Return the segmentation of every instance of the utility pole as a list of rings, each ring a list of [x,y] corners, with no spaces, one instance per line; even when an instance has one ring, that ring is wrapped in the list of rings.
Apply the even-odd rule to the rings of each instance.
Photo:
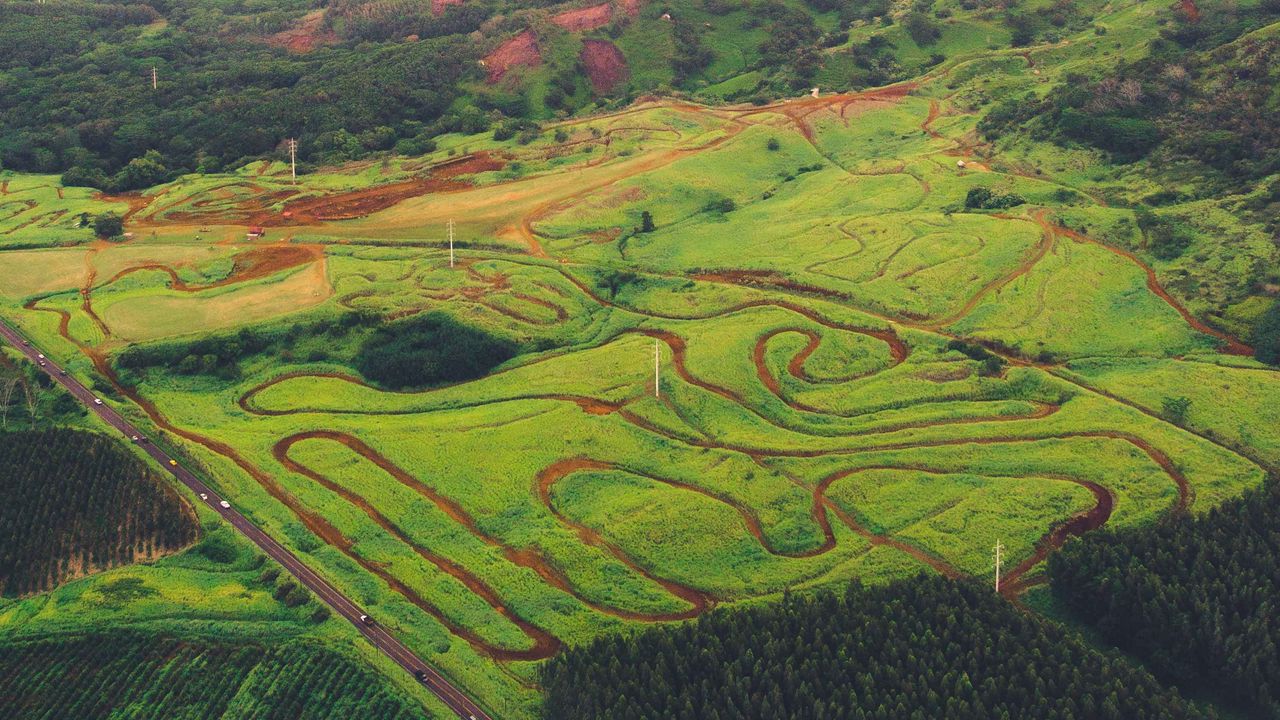
[[[660,350],[661,344],[659,339],[655,338],[654,355],[654,394],[655,398],[660,398]]]
[[[296,158],[297,140],[292,138],[288,140],[290,153],[291,175],[293,183],[296,184]]]
[[[454,221],[450,218],[447,224],[448,232],[449,254],[449,267],[454,267],[455,260],[454,249]]]
[[[156,90],[158,87],[158,74],[157,67],[153,65],[152,72],[152,80],[153,90]]]
[[[994,586],[997,594],[1000,590],[1000,579],[1002,559],[1002,555],[1004,547],[1000,541],[998,540],[994,548],[995,558],[995,582]]]

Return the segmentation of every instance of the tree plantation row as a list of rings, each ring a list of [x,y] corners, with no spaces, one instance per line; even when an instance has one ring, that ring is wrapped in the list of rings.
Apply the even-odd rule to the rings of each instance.
[[[50,429],[0,434],[0,490],[8,500],[0,505],[0,595],[24,595],[49,589],[70,576],[132,562],[143,557],[152,557],[191,543],[199,532],[195,516],[163,481],[113,439],[80,430]]]

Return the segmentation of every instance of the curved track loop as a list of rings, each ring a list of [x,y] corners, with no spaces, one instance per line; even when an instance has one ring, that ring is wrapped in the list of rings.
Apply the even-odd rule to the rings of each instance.
[[[398,480],[424,495],[457,521],[461,522],[475,533],[474,524],[466,514],[454,514],[461,509],[454,503],[432,492],[354,437],[341,433],[326,431],[312,431],[292,435],[280,440],[273,448],[273,455],[286,469],[311,479],[363,511],[384,531],[415,551],[418,555],[457,580],[518,627],[533,643],[528,650],[510,650],[492,645],[467,628],[451,620],[444,613],[415,594],[402,592],[449,629],[484,654],[499,660],[537,660],[552,656],[562,646],[558,639],[507,610],[494,590],[478,577],[457,563],[418,544],[403,530],[357,493],[289,456],[289,450],[299,442],[311,439],[324,439],[338,442],[372,461]]]
[[[302,440],[325,440],[342,444],[425,498],[483,543],[499,550],[509,562],[534,572],[545,582],[596,611],[628,620],[659,621],[693,618],[716,604],[713,594],[662,577],[596,531],[558,511],[552,499],[554,485],[575,472],[619,471],[694,492],[731,507],[765,551],[787,557],[807,557],[827,552],[836,545],[830,515],[873,544],[891,547],[947,576],[958,576],[960,571],[934,555],[891,536],[870,532],[850,511],[827,497],[827,490],[838,480],[874,469],[931,470],[913,465],[857,467],[832,472],[811,488],[792,477],[792,482],[812,493],[810,516],[824,537],[817,547],[793,554],[779,553],[769,542],[753,509],[734,499],[694,485],[644,474],[612,462],[581,457],[559,460],[537,472],[533,492],[556,521],[576,532],[583,542],[599,548],[688,605],[686,610],[664,614],[636,613],[592,602],[539,549],[510,547],[478,525],[459,503],[437,492],[356,437],[336,431],[318,430],[293,434],[276,442],[271,451],[281,466],[324,487],[367,514],[378,526],[458,581],[508,619],[530,640],[528,649],[498,648],[470,629],[457,624],[378,563],[364,558],[331,522],[302,503],[268,473],[226,443],[174,425],[149,399],[122,383],[102,350],[76,340],[69,333],[70,312],[39,306],[39,298],[25,305],[28,310],[57,313],[59,333],[81,350],[113,387],[142,409],[157,427],[232,461],[301,521],[307,528],[482,653],[497,660],[534,660],[547,657],[561,647],[559,638],[506,610],[496,590],[461,565],[414,543],[412,537],[356,492],[292,458],[289,451]],[[520,219],[516,229],[535,257],[524,262],[553,269],[594,304],[658,320],[698,320],[722,317],[753,308],[771,307],[791,312],[820,327],[872,337],[886,344],[890,360],[885,367],[838,377],[814,377],[806,365],[823,340],[819,331],[799,325],[772,330],[757,337],[752,356],[760,383],[792,411],[830,415],[834,413],[787,398],[780,381],[766,365],[768,343],[783,333],[799,333],[807,342],[788,362],[785,370],[797,381],[814,385],[851,383],[902,364],[911,353],[894,328],[912,327],[950,338],[944,329],[964,317],[985,298],[1029,271],[1060,237],[1097,244],[1133,262],[1146,273],[1148,288],[1175,309],[1191,327],[1222,340],[1225,353],[1244,354],[1250,349],[1245,344],[1198,321],[1160,286],[1153,270],[1134,255],[1049,222],[1047,211],[1003,219],[1039,224],[1043,237],[1021,263],[981,288],[956,311],[940,318],[897,318],[858,309],[886,323],[882,329],[839,322],[794,301],[777,297],[748,301],[708,313],[680,315],[626,307],[604,297],[560,263],[549,263],[533,226],[538,218],[577,196],[551,200]],[[590,414],[612,414],[642,430],[683,445],[744,453],[763,467],[772,458],[852,457],[871,452],[922,449],[947,446],[1029,443],[1053,439],[1092,438],[1125,442],[1139,448],[1178,488],[1173,510],[1186,509],[1194,499],[1187,479],[1164,452],[1132,433],[1105,430],[881,443],[830,449],[783,449],[731,443],[710,438],[668,398],[662,399],[697,437],[682,436],[650,422],[627,407],[631,400],[613,402],[566,394],[531,394],[475,404],[534,399],[571,402]],[[632,161],[631,173],[583,190],[582,194],[711,148],[738,133],[749,116],[780,112],[812,143],[815,139],[809,116],[832,107],[842,119],[850,104],[862,100],[897,100],[915,86],[906,84],[870,93],[744,109],[711,109],[691,106],[692,111],[713,114],[732,123],[724,137],[699,148],[673,148],[644,161]],[[1051,526],[1028,556],[1006,577],[1003,592],[1012,598],[1038,581],[1027,574],[1070,536],[1083,534],[1108,522],[1115,502],[1111,492],[1097,482],[1064,476],[1044,475],[1084,487],[1094,496],[1094,506]],[[674,371],[681,381],[729,401],[781,429],[796,430],[767,416],[741,393],[694,376],[686,366],[686,339],[668,330],[634,327],[604,340],[635,332],[659,339],[671,350]],[[817,297],[848,304],[849,297],[833,290],[802,284],[779,275],[766,277],[732,270],[701,276],[703,280],[796,296]],[[295,377],[327,377],[365,385],[361,378],[337,373],[292,373],[274,377],[245,391],[237,401],[246,414],[281,415],[312,412],[364,414],[358,410],[263,409],[253,401],[262,390]],[[845,436],[867,439],[901,430],[960,423],[1031,421],[1052,415],[1060,406],[1027,400],[1031,413],[910,423]],[[556,302],[514,292],[511,297],[555,315],[552,322],[476,297],[483,305],[519,321],[538,325],[567,319],[567,311]],[[256,266],[209,286],[187,286],[171,267],[156,264],[124,269],[111,280],[147,269],[167,272],[174,290],[193,291],[250,279]],[[82,290],[82,310],[108,338],[111,332],[92,311],[91,295],[96,276],[88,254],[88,279]],[[941,110],[934,101],[921,128],[933,138],[944,138],[931,127]],[[502,276],[482,276],[466,264],[474,279],[494,287],[505,282]],[[128,197],[131,218],[154,198]],[[838,229],[859,244],[863,244],[844,223]],[[1010,362],[1032,364],[1029,360],[1001,352]],[[1082,384],[1048,368],[1057,377],[1085,388]],[[968,153],[960,146],[949,152]]]
[[[353,435],[339,431],[318,430],[299,433],[283,438],[273,447],[273,454],[285,467],[310,477],[335,492],[341,494],[373,517],[377,512],[354,493],[338,485],[318,472],[289,457],[289,450],[300,441],[315,439],[337,442],[374,464],[398,482],[422,496],[484,544],[496,548],[513,564],[532,570],[550,585],[573,596],[593,610],[624,619],[647,621],[681,620],[696,616],[709,598],[691,589],[674,594],[691,602],[692,610],[678,613],[639,613],[599,604],[584,596],[572,585],[567,576],[537,548],[514,548],[479,527],[474,518],[460,504],[435,490]],[[440,556],[432,555],[429,560],[465,584],[520,627],[535,643],[535,650],[548,656],[559,647],[559,641],[515,616],[502,606],[495,592],[464,568]],[[427,557],[426,553],[398,529],[394,532],[400,540]],[[388,523],[384,518],[377,523],[385,528]],[[628,564],[635,569],[639,567],[628,559]]]

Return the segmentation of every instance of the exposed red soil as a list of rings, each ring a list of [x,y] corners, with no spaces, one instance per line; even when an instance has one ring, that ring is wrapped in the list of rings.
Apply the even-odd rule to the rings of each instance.
[[[432,0],[432,13],[437,16],[441,15],[447,7],[463,4],[465,0]]]
[[[158,270],[166,272],[170,277],[170,288],[185,292],[195,292],[266,277],[287,269],[323,259],[324,252],[322,246],[289,244],[257,247],[238,253],[233,259],[233,268],[227,277],[209,284],[191,285],[182,280],[171,266],[155,263],[142,264],[121,270],[106,283],[113,283],[126,275],[145,270]]]
[[[613,43],[606,40],[589,39],[584,41],[579,59],[585,69],[594,91],[598,94],[608,93],[622,82],[629,78],[629,68],[622,53]]]
[[[266,40],[267,44],[277,47],[282,47],[293,53],[307,53],[319,47],[339,43],[339,38],[332,30],[324,27],[324,10],[318,10],[308,14],[299,20],[295,26],[270,36]]]
[[[500,169],[505,166],[505,161],[487,153],[476,153],[433,167],[424,178],[375,186],[359,190],[287,202],[281,211],[264,211],[246,218],[247,225],[286,226],[315,224],[320,222],[352,219],[386,209],[406,199],[432,193],[462,190],[471,187],[469,183],[457,179],[459,176]]]
[[[583,32],[596,29],[609,23],[612,18],[612,9],[611,4],[606,2],[601,4],[559,13],[552,18],[552,23],[572,32]]]
[[[126,223],[136,214],[148,206],[154,198],[152,197],[145,197],[138,193],[111,194],[101,193],[96,193],[93,198],[104,202],[117,203],[125,203],[129,206],[123,218]]]
[[[940,318],[931,319],[926,325],[932,328],[940,328],[954,323],[965,317],[988,295],[999,290],[1028,272],[1046,256],[1054,244],[1058,232],[1046,221],[1047,211],[1041,210],[1034,213],[1030,219],[1041,227],[1041,240],[1020,263],[1007,273],[992,279],[971,296],[961,308],[950,314]],[[1011,216],[996,215],[1005,219],[1024,219]]]
[[[810,143],[816,143],[813,127],[805,120],[814,114],[826,110],[832,110],[843,119],[851,108],[864,107],[871,103],[899,101],[919,85],[911,81],[891,86],[855,93],[839,94],[816,97],[805,97],[767,105],[731,109],[725,112],[731,117],[739,119],[761,114],[774,113],[786,116]]]
[[[497,47],[481,61],[487,71],[489,83],[497,83],[511,70],[521,67],[535,67],[541,64],[542,59],[534,33],[530,30],[525,30]]]
[[[462,507],[399,468],[358,439],[338,432],[317,431],[287,438],[276,445],[277,457],[285,466],[339,493],[376,522],[514,621],[533,642],[529,650],[496,649],[468,629],[451,623],[438,609],[397,580],[383,567],[358,556],[347,539],[323,518],[309,511],[261,469],[252,466],[227,445],[170,427],[156,408],[126,388],[120,389],[163,427],[232,459],[296,514],[305,525],[486,655],[500,659],[534,659],[558,647],[559,639],[507,612],[494,590],[464,568],[411,542],[406,534],[354,492],[289,459],[288,448],[303,438],[329,439],[344,444],[432,502],[479,539],[499,549],[508,560],[534,571],[544,580],[603,613],[639,620],[692,618],[716,602],[709,593],[657,577],[597,532],[560,514],[551,503],[551,487],[566,476],[579,471],[618,470],[691,491],[733,507],[765,550],[774,553],[753,510],[729,497],[676,481],[649,476],[610,462],[570,457],[538,472],[534,488],[549,512],[588,543],[605,549],[625,565],[689,603],[690,610],[666,616],[632,614],[596,604],[580,596],[566,576],[535,548],[510,548],[480,529]],[[886,444],[823,450],[802,447],[782,450],[718,441],[669,404],[697,437],[690,439],[628,410],[627,403],[571,395],[531,395],[527,398],[571,402],[590,415],[614,415],[646,431],[690,446],[743,452],[762,465],[768,458],[850,456],[877,451],[910,450],[949,445],[1023,443],[1055,438],[1107,438],[1127,442],[1143,451],[1178,487],[1175,509],[1188,507],[1192,499],[1191,486],[1169,457],[1142,438],[1124,432],[1096,431],[1025,436],[1022,426],[1018,435],[927,441],[889,437]],[[1086,487],[1096,499],[1092,508],[1051,526],[1038,543],[1035,552],[1006,576],[1002,592],[1013,598],[1037,580],[1025,575],[1069,537],[1097,528],[1109,520],[1114,500],[1106,488],[1092,481],[1062,476],[1050,476]],[[824,495],[831,482],[874,467],[833,472],[813,490],[812,519],[823,530],[823,545],[793,556],[817,555],[835,546],[828,511],[874,545],[888,545],[951,577],[960,571],[939,558],[895,538],[872,533],[859,523],[851,509],[840,507]],[[421,193],[409,191],[416,181],[291,203],[286,224],[352,217],[386,207]],[[807,407],[783,397],[781,384],[764,362],[768,342],[782,332],[797,332],[808,341],[786,364],[787,373],[803,382],[852,382],[863,375],[817,380],[804,367],[821,342],[820,333],[800,326],[773,331],[758,338],[752,355],[760,382],[791,409],[832,415],[831,411]],[[759,109],[716,111],[728,119],[766,111],[784,114],[810,138],[813,133],[806,120],[814,113],[827,110],[845,111],[861,102],[892,101],[911,89],[906,85],[870,93],[799,100]],[[740,393],[697,378],[685,366],[685,339],[668,331],[631,329],[614,334],[643,333],[665,342],[672,351],[674,372],[684,381],[723,398],[781,428],[786,426],[766,416]],[[775,306],[795,312],[824,327],[872,335],[887,343],[894,366],[911,352],[892,330],[853,327],[829,320],[818,312],[788,301],[758,300],[708,314],[721,317],[750,307]],[[848,295],[793,281],[774,272],[728,270],[708,274],[700,279],[848,301]],[[1059,236],[1098,242],[1051,224],[1040,214],[1033,218],[1044,229],[1041,242],[1024,263],[979,291],[950,321],[965,314],[985,296],[1029,270]],[[868,436],[958,422],[1029,421],[1056,413],[1058,405],[1028,401],[1035,408],[1025,414],[912,423],[849,435]],[[1097,243],[1134,261],[1147,271],[1149,287],[1197,329],[1224,339],[1230,351],[1248,348],[1198,323],[1159,286],[1152,271],[1131,254]],[[258,392],[290,377],[321,375],[366,384],[351,376],[302,373],[277,377],[248,391],[238,399],[241,407],[252,414],[271,415],[311,412],[305,409],[263,411],[251,402]],[[484,295],[492,288],[510,289],[505,275],[481,276],[468,266],[467,271],[491,286],[479,289],[474,299],[525,322],[544,322],[488,300]],[[238,281],[257,276],[258,267],[289,267],[292,260],[248,259],[244,268],[232,273]],[[560,198],[530,212],[521,225],[532,248],[544,255],[531,227],[539,214],[568,200]],[[562,268],[559,273],[601,306],[619,307]],[[564,308],[540,298],[512,292],[513,298],[542,306],[564,319]],[[100,352],[81,346],[113,384],[120,385]],[[69,316],[65,311],[36,307],[33,300],[27,308],[58,313],[61,333],[67,337]],[[449,169],[423,180],[427,193],[449,179]],[[934,103],[922,128],[932,136],[941,137],[930,127],[940,112]],[[647,317],[679,319],[686,318],[626,308]],[[385,414],[340,409],[325,414]],[[675,151],[661,158],[665,162],[682,155]],[[914,327],[930,327],[929,322],[907,322]],[[906,464],[898,469],[931,470]],[[92,314],[86,291],[85,311]],[[528,33],[536,55],[536,39]],[[521,397],[482,402],[507,402]]]
[[[1201,15],[1199,8],[1194,0],[1180,0],[1180,10],[1189,22],[1196,23],[1200,21]]]

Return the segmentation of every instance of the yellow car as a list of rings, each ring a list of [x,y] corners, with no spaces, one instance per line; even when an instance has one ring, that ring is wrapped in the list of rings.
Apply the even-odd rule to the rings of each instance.
[[[177,464],[176,460],[170,458],[169,463],[172,466],[177,466]]]

